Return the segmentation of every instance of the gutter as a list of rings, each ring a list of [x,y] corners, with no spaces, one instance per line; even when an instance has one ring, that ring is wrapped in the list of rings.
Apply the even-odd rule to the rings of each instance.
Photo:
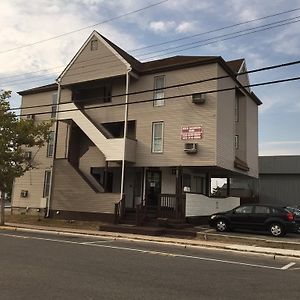
[[[58,122],[57,118],[59,109],[60,98],[61,94],[61,85],[60,81],[57,81],[58,87],[57,94],[56,109],[55,118],[54,137],[55,135],[53,146],[54,150],[53,152],[52,163],[50,180],[49,189],[50,193],[48,197],[47,202],[45,218],[48,218],[50,213],[50,206],[52,198],[52,192],[53,181],[54,165],[56,154],[56,149],[58,133]]]
[[[129,74],[132,70],[132,68],[130,66],[127,70],[126,77],[126,93],[125,102],[124,121],[124,137],[123,156],[122,162],[121,181],[120,196],[120,200],[123,198],[124,190],[125,169],[125,165],[126,145],[127,128],[128,116],[128,108],[129,94],[128,96],[129,90],[130,74]]]

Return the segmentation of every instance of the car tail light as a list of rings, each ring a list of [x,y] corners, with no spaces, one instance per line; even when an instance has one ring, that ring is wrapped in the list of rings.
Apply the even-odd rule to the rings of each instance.
[[[294,214],[290,212],[288,212],[287,217],[288,221],[294,221]]]

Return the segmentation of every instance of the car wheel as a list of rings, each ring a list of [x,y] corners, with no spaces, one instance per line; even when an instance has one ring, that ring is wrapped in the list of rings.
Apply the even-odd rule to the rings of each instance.
[[[283,225],[282,225],[278,223],[272,223],[269,228],[270,232],[273,236],[277,237],[285,235],[284,229]]]
[[[222,219],[218,220],[216,222],[216,230],[220,232],[224,232],[228,230],[228,225],[227,221],[226,221]]]

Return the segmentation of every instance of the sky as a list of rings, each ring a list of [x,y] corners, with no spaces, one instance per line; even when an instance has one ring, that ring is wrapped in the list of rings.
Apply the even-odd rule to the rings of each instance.
[[[163,0],[30,0],[0,0],[0,89],[13,91],[11,105],[15,107],[20,105],[20,96],[15,92],[51,83],[52,84],[94,29],[140,60],[144,61],[176,55],[213,55],[222,56],[226,61],[245,57],[248,70],[299,60],[300,56],[300,0],[202,0],[170,0],[132,14],[126,13],[140,9]],[[300,80],[286,83],[256,87],[251,90],[264,102],[259,108],[259,155],[300,155]],[[300,63],[293,66],[250,74],[250,82],[255,83],[300,76]],[[278,27],[230,39],[223,40],[234,35],[229,34],[250,32],[257,27],[271,24]],[[218,31],[214,30],[240,23],[244,24]],[[249,21],[280,13],[279,15],[252,22]],[[165,43],[157,47],[144,48],[151,45]],[[273,23],[282,21],[289,24],[279,26],[285,23]],[[126,14],[122,18],[114,18]]]

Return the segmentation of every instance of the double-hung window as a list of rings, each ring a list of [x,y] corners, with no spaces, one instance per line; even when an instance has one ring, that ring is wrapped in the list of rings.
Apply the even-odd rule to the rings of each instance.
[[[55,118],[56,117],[57,105],[58,104],[57,101],[57,93],[53,93],[55,94],[52,94],[52,101],[51,114],[51,118]]]
[[[46,170],[44,176],[44,182],[43,197],[49,197],[50,193],[50,186],[51,174],[51,170]]]
[[[164,100],[165,94],[164,96],[165,81],[165,77],[163,74],[162,76],[158,76],[154,77],[154,101],[153,105],[156,106],[164,106]]]
[[[49,138],[47,146],[47,157],[51,157],[53,156],[54,148],[54,131],[51,131],[49,135]]]
[[[152,125],[152,153],[162,153],[163,151],[163,122],[161,121],[159,122],[153,122]]]

